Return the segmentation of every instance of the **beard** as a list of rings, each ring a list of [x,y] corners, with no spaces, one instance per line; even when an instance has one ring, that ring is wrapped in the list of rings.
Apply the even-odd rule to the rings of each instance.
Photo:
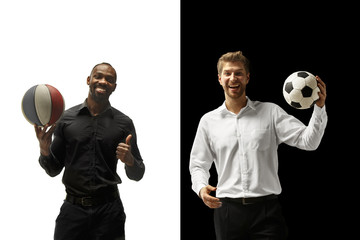
[[[230,98],[235,99],[233,100],[241,98],[245,93],[245,88],[244,86],[240,84],[240,85],[236,91],[232,91],[232,89],[228,87],[226,88],[224,88],[225,94]]]
[[[108,89],[105,89],[105,92],[101,93],[96,90],[96,88],[99,86],[93,86],[89,88],[89,93],[92,98],[95,102],[101,102],[108,101],[111,94],[111,91],[110,94]]]

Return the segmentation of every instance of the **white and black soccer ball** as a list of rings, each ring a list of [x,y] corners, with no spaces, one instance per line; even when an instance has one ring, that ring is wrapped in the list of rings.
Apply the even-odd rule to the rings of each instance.
[[[307,109],[313,106],[318,98],[319,98],[318,93],[320,90],[317,85],[317,81],[314,75],[308,72],[304,71],[297,71],[288,76],[284,83],[283,88],[283,93],[284,97],[288,104],[295,108],[300,109]]]

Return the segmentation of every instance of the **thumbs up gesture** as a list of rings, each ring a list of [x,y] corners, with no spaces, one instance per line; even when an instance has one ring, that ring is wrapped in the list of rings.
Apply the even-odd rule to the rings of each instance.
[[[125,143],[119,143],[116,150],[116,157],[122,161],[124,163],[129,166],[133,166],[134,164],[134,159],[131,153],[131,140],[132,136],[130,133],[126,138]]]

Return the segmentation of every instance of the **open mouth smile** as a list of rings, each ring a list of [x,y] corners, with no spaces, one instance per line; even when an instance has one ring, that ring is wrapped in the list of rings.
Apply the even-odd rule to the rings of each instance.
[[[106,93],[106,89],[100,87],[96,87],[95,90],[96,92],[101,93]]]

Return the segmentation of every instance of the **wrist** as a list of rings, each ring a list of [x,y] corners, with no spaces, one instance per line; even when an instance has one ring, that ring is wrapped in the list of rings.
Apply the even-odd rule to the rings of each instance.
[[[203,191],[205,188],[206,187],[202,187],[199,192],[198,196],[201,198],[199,199],[203,199]]]
[[[125,164],[129,167],[133,167],[135,163],[134,159],[131,155],[131,157],[129,157],[128,161],[125,162]]]
[[[46,157],[50,155],[50,150],[46,149],[40,149],[40,153],[42,156],[46,156]]]

